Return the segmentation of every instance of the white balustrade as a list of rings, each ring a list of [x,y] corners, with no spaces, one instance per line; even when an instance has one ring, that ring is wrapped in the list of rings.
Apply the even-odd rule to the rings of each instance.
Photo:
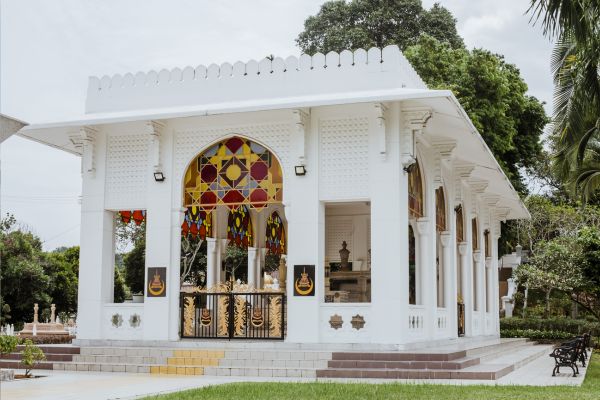
[[[408,321],[408,327],[409,335],[414,336],[422,336],[424,332],[425,319],[426,311],[424,306],[418,305],[409,305]]]

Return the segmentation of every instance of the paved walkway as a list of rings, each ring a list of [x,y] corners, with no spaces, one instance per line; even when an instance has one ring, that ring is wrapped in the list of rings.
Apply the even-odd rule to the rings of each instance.
[[[314,379],[288,378],[262,378],[211,376],[198,376],[194,377],[140,374],[49,371],[38,371],[46,377],[24,381],[2,382],[0,386],[0,399],[5,400],[81,400],[132,399],[158,393],[164,393],[214,385],[236,382],[264,382],[268,381],[289,382],[310,382]],[[395,382],[464,385],[480,384],[489,385],[525,385],[542,386],[565,385],[580,386],[583,381],[588,368],[580,368],[580,375],[575,378],[571,377],[570,369],[564,368],[559,376],[552,377],[553,360],[549,357],[544,356],[496,381],[454,380],[402,380],[398,381],[382,380],[361,380],[362,382],[377,383],[388,383]],[[318,380],[321,381],[353,382],[358,380],[336,379]]]

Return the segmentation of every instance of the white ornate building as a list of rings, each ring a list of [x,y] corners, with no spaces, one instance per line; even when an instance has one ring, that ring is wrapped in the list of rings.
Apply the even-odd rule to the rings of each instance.
[[[498,335],[498,241],[501,221],[528,217],[527,209],[451,91],[428,89],[396,46],[383,48],[229,64],[90,78],[85,113],[80,119],[25,127],[20,135],[82,156],[82,199],[78,326],[78,339],[180,340],[181,336],[199,338],[209,335],[199,326],[218,322],[206,294],[181,309],[180,276],[182,225],[207,241],[207,284],[210,288],[229,279],[221,267],[227,245],[238,245],[248,249],[248,266],[244,276],[251,287],[264,287],[263,271],[268,253],[287,254],[285,341],[292,342],[405,344],[456,338],[461,327],[466,336]],[[113,303],[114,235],[116,214],[127,217],[134,211],[146,224],[146,279],[144,303]],[[245,334],[264,325],[274,327],[264,316],[273,311],[265,302],[257,312],[257,298],[246,298]],[[268,232],[277,216],[283,228],[272,238]],[[350,252],[347,265],[339,254],[344,240]],[[247,221],[248,225],[233,227],[231,216]],[[461,303],[466,311],[459,318]]]

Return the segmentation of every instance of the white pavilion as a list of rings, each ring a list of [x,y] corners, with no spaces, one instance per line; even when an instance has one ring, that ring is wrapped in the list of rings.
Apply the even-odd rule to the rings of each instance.
[[[528,217],[528,211],[454,95],[448,90],[429,90],[396,46],[363,50],[222,64],[89,79],[85,114],[74,120],[26,126],[19,135],[81,156],[83,177],[78,315],[78,340],[128,340],[142,342],[200,340],[211,338],[280,339],[293,343],[366,343],[403,345],[419,342],[438,342],[463,336],[499,336],[498,245],[501,221]],[[117,218],[146,224],[144,299],[139,303],[114,303],[115,226]],[[190,233],[206,242],[206,285],[187,294],[180,289],[181,237]],[[227,247],[236,245],[247,252],[248,261],[239,283],[223,268]],[[279,256],[282,267],[265,275],[266,257]],[[233,321],[239,303],[244,317]]]

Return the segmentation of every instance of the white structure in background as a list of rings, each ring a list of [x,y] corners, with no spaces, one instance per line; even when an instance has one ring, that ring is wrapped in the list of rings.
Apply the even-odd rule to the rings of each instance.
[[[500,270],[502,271],[502,275],[506,278],[504,282],[501,276],[500,282],[501,306],[501,310],[504,311],[506,318],[510,318],[513,316],[514,302],[514,295],[517,290],[517,285],[512,277],[520,264],[526,260],[527,254],[523,254],[522,246],[517,245],[515,252],[503,256],[500,260]]]
[[[21,135],[82,156],[83,189],[78,321],[78,339],[180,340],[180,228],[189,207],[214,201],[203,193],[241,185],[240,193],[217,201],[212,213],[212,230],[208,235],[208,281],[211,286],[227,279],[219,266],[228,245],[228,205],[244,206],[254,233],[248,241],[248,281],[262,288],[261,269],[267,246],[264,235],[267,220],[276,210],[285,228],[287,269],[287,341],[305,343],[362,343],[403,344],[456,338],[460,324],[467,336],[499,335],[498,255],[497,248],[501,221],[528,217],[528,211],[451,91],[428,89],[396,46],[391,47],[255,61],[89,79],[85,116],[77,119],[27,127]],[[114,213],[120,210],[145,210],[146,226],[146,274],[157,274],[157,288],[163,287],[155,267],[166,267],[166,297],[151,297],[147,283],[144,304],[113,304],[113,245]],[[211,187],[214,177],[201,175],[206,165],[226,159],[241,148],[245,155],[269,163],[265,194],[242,182],[247,163],[219,171],[219,189]],[[294,296],[297,267],[315,267],[313,293]],[[339,271],[341,241],[347,241],[349,271]],[[457,318],[459,303],[465,305],[464,323]]]

